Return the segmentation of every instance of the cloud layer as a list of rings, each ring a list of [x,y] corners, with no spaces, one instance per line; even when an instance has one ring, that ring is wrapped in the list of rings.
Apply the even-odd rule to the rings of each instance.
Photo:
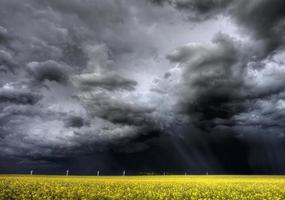
[[[260,160],[253,160],[261,151],[256,147],[260,138],[265,138],[263,150],[273,143],[278,147],[272,154],[276,160],[273,166],[283,166],[285,163],[280,161],[283,150],[284,136],[284,124],[282,119],[285,106],[284,94],[285,85],[284,54],[285,16],[282,9],[285,5],[282,0],[265,1],[259,0],[248,1],[244,0],[151,0],[139,1],[93,0],[87,1],[71,0],[67,2],[62,0],[2,0],[0,7],[0,156],[17,156],[30,159],[66,158],[112,151],[116,154],[148,152],[168,152],[165,146],[170,143],[185,163],[192,166],[194,161],[204,169],[213,164],[219,169],[225,168],[224,163],[225,155],[219,151],[219,144],[228,149],[227,141],[239,147],[248,143],[250,147],[247,152],[241,152],[242,160],[253,168],[257,166]],[[229,27],[219,28],[225,22],[229,22]],[[232,149],[232,154],[239,154],[238,149]],[[219,138],[224,142],[218,143]],[[169,157],[174,158],[176,153]]]

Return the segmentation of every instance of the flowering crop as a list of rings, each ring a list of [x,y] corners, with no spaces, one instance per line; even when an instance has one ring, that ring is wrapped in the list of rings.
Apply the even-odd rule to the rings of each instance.
[[[245,199],[272,200],[285,200],[285,177],[281,176],[126,176],[122,177],[102,176],[98,177],[84,176],[31,176],[9,175],[2,175],[0,178],[0,200],[55,200],[74,199],[78,200],[112,199],[123,200],[136,199],[140,200],[145,199],[177,199],[181,200],[192,199],[203,199],[207,200],[214,199],[225,200],[234,199],[241,200]]]

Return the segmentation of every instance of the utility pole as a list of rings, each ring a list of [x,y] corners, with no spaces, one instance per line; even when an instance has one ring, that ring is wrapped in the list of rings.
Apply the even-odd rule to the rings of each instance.
[[[66,176],[69,176],[69,170],[66,170]]]
[[[98,169],[97,174],[97,176],[100,176],[100,171]]]

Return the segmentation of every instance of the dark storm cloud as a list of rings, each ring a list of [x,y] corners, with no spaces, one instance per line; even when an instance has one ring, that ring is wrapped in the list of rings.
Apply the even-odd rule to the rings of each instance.
[[[38,102],[40,100],[41,96],[38,94],[27,91],[26,92],[23,88],[22,90],[16,89],[0,89],[0,103],[6,103],[25,104],[34,104]]]
[[[223,12],[225,8],[233,2],[232,0],[148,0],[151,2],[157,4],[162,5],[165,3],[172,5],[176,8],[183,11],[190,11],[190,13],[188,13],[190,19],[193,20],[204,20],[209,18],[218,13]]]
[[[123,77],[117,74],[111,73],[103,75],[95,74],[83,74],[76,77],[75,78],[75,84],[82,90],[90,90],[94,89],[101,88],[112,91],[115,90],[121,90],[119,89],[126,90],[134,90],[137,83],[136,81],[126,78]]]
[[[39,62],[34,62],[28,63],[28,72],[33,76],[36,81],[42,82],[46,80],[53,81],[61,83],[63,83],[67,81],[67,72],[68,68],[65,64],[61,64],[52,60],[47,60],[49,61]]]
[[[127,102],[126,103],[123,99],[121,100],[102,94],[103,95],[93,96],[93,97],[89,99],[88,107],[91,112],[95,115],[102,118],[115,123],[129,124],[142,125],[147,122],[147,115],[154,111],[154,109],[148,106],[137,105],[133,103]],[[96,102],[94,103],[91,102]]]
[[[175,170],[175,163],[179,164],[179,170],[185,166],[203,170],[215,169],[224,170],[236,168],[227,166],[228,159],[237,166],[239,162],[246,163],[244,168],[256,167],[258,161],[246,162],[255,155],[261,155],[256,137],[262,136],[273,144],[279,137],[280,141],[273,152],[281,167],[280,154],[276,153],[284,137],[284,81],[285,73],[283,64],[273,58],[284,48],[284,15],[282,11],[283,1],[241,0],[153,0],[143,1],[121,0],[66,1],[60,0],[2,0],[0,6],[0,158],[6,155],[51,162],[67,162],[68,158],[76,162],[83,155],[90,157],[84,161],[99,163],[104,159],[92,156],[102,154],[110,159],[106,165],[125,166],[145,166],[149,169],[160,169],[169,165]],[[214,32],[220,15],[227,16],[242,31],[239,39],[218,32],[212,42],[191,43],[176,47],[192,40],[207,41],[205,32]],[[193,20],[198,27],[200,23],[204,26],[196,33],[188,30],[192,25]],[[249,147],[251,143],[258,145],[256,149]],[[207,24],[207,19],[212,21],[214,25]],[[176,48],[172,54],[168,52]]]
[[[284,47],[285,38],[284,40],[285,27],[284,22],[285,18],[285,14],[283,9],[285,6],[285,2],[281,0],[266,1],[256,0],[249,2],[245,0],[238,1],[234,1],[231,10],[231,14],[241,25],[245,27],[252,32],[254,37],[258,40],[261,40],[264,44],[264,51],[265,57],[269,53],[277,50]]]
[[[283,9],[285,5],[284,1],[280,0],[267,1],[257,0],[250,1],[250,3],[246,0],[201,0],[203,1],[195,0],[167,0],[163,1],[151,1],[157,3],[161,3],[165,2],[169,3],[177,8],[182,10],[187,11],[191,18],[194,19],[205,20],[216,15],[223,14],[230,16],[240,24],[242,29],[244,28],[249,31],[256,40],[262,42],[263,47],[263,56],[268,56],[266,54],[284,47],[284,23],[285,15]]]
[[[0,26],[0,33],[1,39],[3,39],[7,37],[8,33],[7,29],[3,28],[5,27]]]
[[[66,120],[66,126],[69,127],[79,127],[77,128],[83,127],[86,123],[84,119],[82,117],[78,116],[69,116]]]
[[[13,73],[15,69],[16,65],[17,66],[13,59],[13,57],[11,53],[7,51],[3,50],[0,49],[0,71],[7,72],[5,73],[10,72],[12,72]]]
[[[147,4],[124,1],[120,2],[111,0],[106,1],[98,0],[83,3],[77,0],[67,2],[49,0],[40,2],[33,0],[20,1],[16,0],[5,0],[0,2],[0,80],[1,92],[0,96],[1,108],[1,147],[0,154],[5,154],[29,157],[47,157],[51,155],[62,158],[66,155],[93,152],[110,144],[123,143],[131,138],[136,137],[157,128],[148,125],[154,120],[149,116],[153,111],[153,106],[149,106],[138,98],[137,89],[138,81],[129,76],[134,60],[139,57],[144,61],[152,57],[155,51],[155,46],[151,40],[149,25],[154,18],[144,14]],[[157,18],[152,11],[147,11]],[[137,21],[138,17],[142,21]]]
[[[9,34],[6,28],[5,28],[1,26],[0,27],[0,44],[5,43],[9,40]]]
[[[240,119],[244,118],[243,125],[245,130],[247,126],[255,126],[250,122],[255,121],[261,127],[266,127],[270,124],[275,127],[276,121],[273,116],[269,117],[265,122],[263,119],[263,109],[260,103],[271,104],[267,109],[273,113],[277,113],[283,110],[282,101],[282,94],[285,88],[283,78],[285,76],[283,64],[268,60],[261,61],[253,61],[251,57],[250,50],[242,46],[237,45],[238,43],[226,37],[226,38],[220,36],[214,45],[209,46],[189,45],[179,48],[173,54],[168,56],[171,61],[179,63],[181,72],[182,81],[175,87],[179,88],[177,92],[178,96],[176,107],[178,111],[190,115],[193,125],[214,133],[214,127],[224,126],[228,127],[234,132],[240,133],[239,128]],[[273,135],[278,135],[283,132],[281,127],[272,132]],[[256,62],[262,67],[256,68]],[[282,127],[282,122],[276,122]],[[279,100],[279,107],[277,104],[276,100]]]
[[[192,118],[196,117],[203,122],[205,120],[211,120],[217,118],[230,118],[238,112],[240,112],[243,108],[241,101],[245,97],[242,90],[243,88],[243,81],[242,76],[244,72],[246,56],[243,48],[236,42],[227,36],[223,35],[218,35],[214,41],[214,44],[206,46],[193,44],[182,47],[178,49],[172,54],[167,57],[172,61],[180,63],[182,72],[182,77],[181,90],[179,91],[178,108],[182,112],[190,114]]]
[[[269,6],[270,1],[235,1],[228,5],[229,7],[221,12],[232,18],[239,26],[243,30],[242,34],[250,35],[250,40],[243,40],[243,35],[236,39],[221,35],[216,38],[212,44],[188,44],[180,47],[166,58],[179,64],[168,72],[167,81],[162,78],[157,83],[154,91],[173,96],[177,104],[173,107],[177,112],[187,114],[192,125],[187,134],[191,137],[194,127],[201,131],[200,136],[215,155],[215,157],[222,165],[226,169],[225,163],[229,160],[236,163],[237,159],[231,159],[219,151],[219,145],[223,150],[228,148],[231,155],[236,155],[241,160],[235,164],[241,169],[247,163],[247,168],[260,173],[280,172],[284,163],[282,157],[284,138],[284,123],[282,119],[284,111],[284,63],[275,60],[276,55],[282,53],[284,45],[284,29],[282,25],[284,18],[277,5],[284,4],[280,1],[274,1],[274,5]],[[220,14],[215,10],[204,14],[200,10],[193,11],[193,8],[184,7],[183,11],[192,10],[199,19],[205,19],[211,14]],[[179,81],[174,81],[172,77],[181,77]],[[239,152],[240,144],[246,152]],[[225,143],[229,143],[233,148],[226,147]],[[265,24],[260,21],[264,17]],[[231,140],[225,140],[228,136]],[[222,143],[217,142],[219,139]]]
[[[177,84],[180,89],[179,96],[177,105],[179,110],[189,114],[194,122],[200,127],[217,125],[222,121],[230,126],[234,126],[235,122],[234,118],[238,115],[242,115],[247,112],[257,112],[261,108],[256,108],[256,102],[265,99],[269,102],[274,101],[276,95],[283,92],[284,90],[282,63],[277,63],[271,59],[275,54],[282,50],[284,46],[284,13],[282,9],[284,2],[279,0],[271,1],[260,1],[258,0],[249,2],[244,0],[232,1],[215,1],[176,0],[172,1],[153,1],[161,5],[165,2],[170,4],[184,12],[189,14],[192,19],[205,20],[213,16],[221,15],[230,16],[239,26],[243,33],[250,34],[251,40],[248,45],[244,45],[242,41],[235,40],[224,36],[220,36],[214,41],[214,45],[204,44],[200,44],[186,45],[177,49],[174,53],[167,57],[170,61],[179,63],[182,72],[182,83]],[[258,122],[262,124],[262,120]]]

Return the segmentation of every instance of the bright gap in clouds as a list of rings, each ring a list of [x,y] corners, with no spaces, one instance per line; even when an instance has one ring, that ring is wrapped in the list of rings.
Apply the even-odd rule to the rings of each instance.
[[[172,53],[176,48],[189,43],[199,43],[207,45],[211,44],[214,36],[218,33],[226,34],[239,40],[248,40],[249,38],[243,36],[241,32],[236,25],[230,18],[223,15],[218,16],[215,18],[205,21],[199,23],[190,21],[181,14],[175,17],[171,16],[168,17],[174,21],[171,23],[164,23],[157,24],[154,21],[148,33],[149,37],[150,37],[156,50],[147,57],[143,57],[140,55],[135,59],[130,61],[127,55],[119,60],[117,64],[126,66],[127,72],[122,72],[138,81],[137,91],[143,95],[151,95],[149,93],[154,80],[159,77],[163,76],[166,72],[175,66],[166,58],[167,55]],[[168,22],[167,18],[165,21]]]

